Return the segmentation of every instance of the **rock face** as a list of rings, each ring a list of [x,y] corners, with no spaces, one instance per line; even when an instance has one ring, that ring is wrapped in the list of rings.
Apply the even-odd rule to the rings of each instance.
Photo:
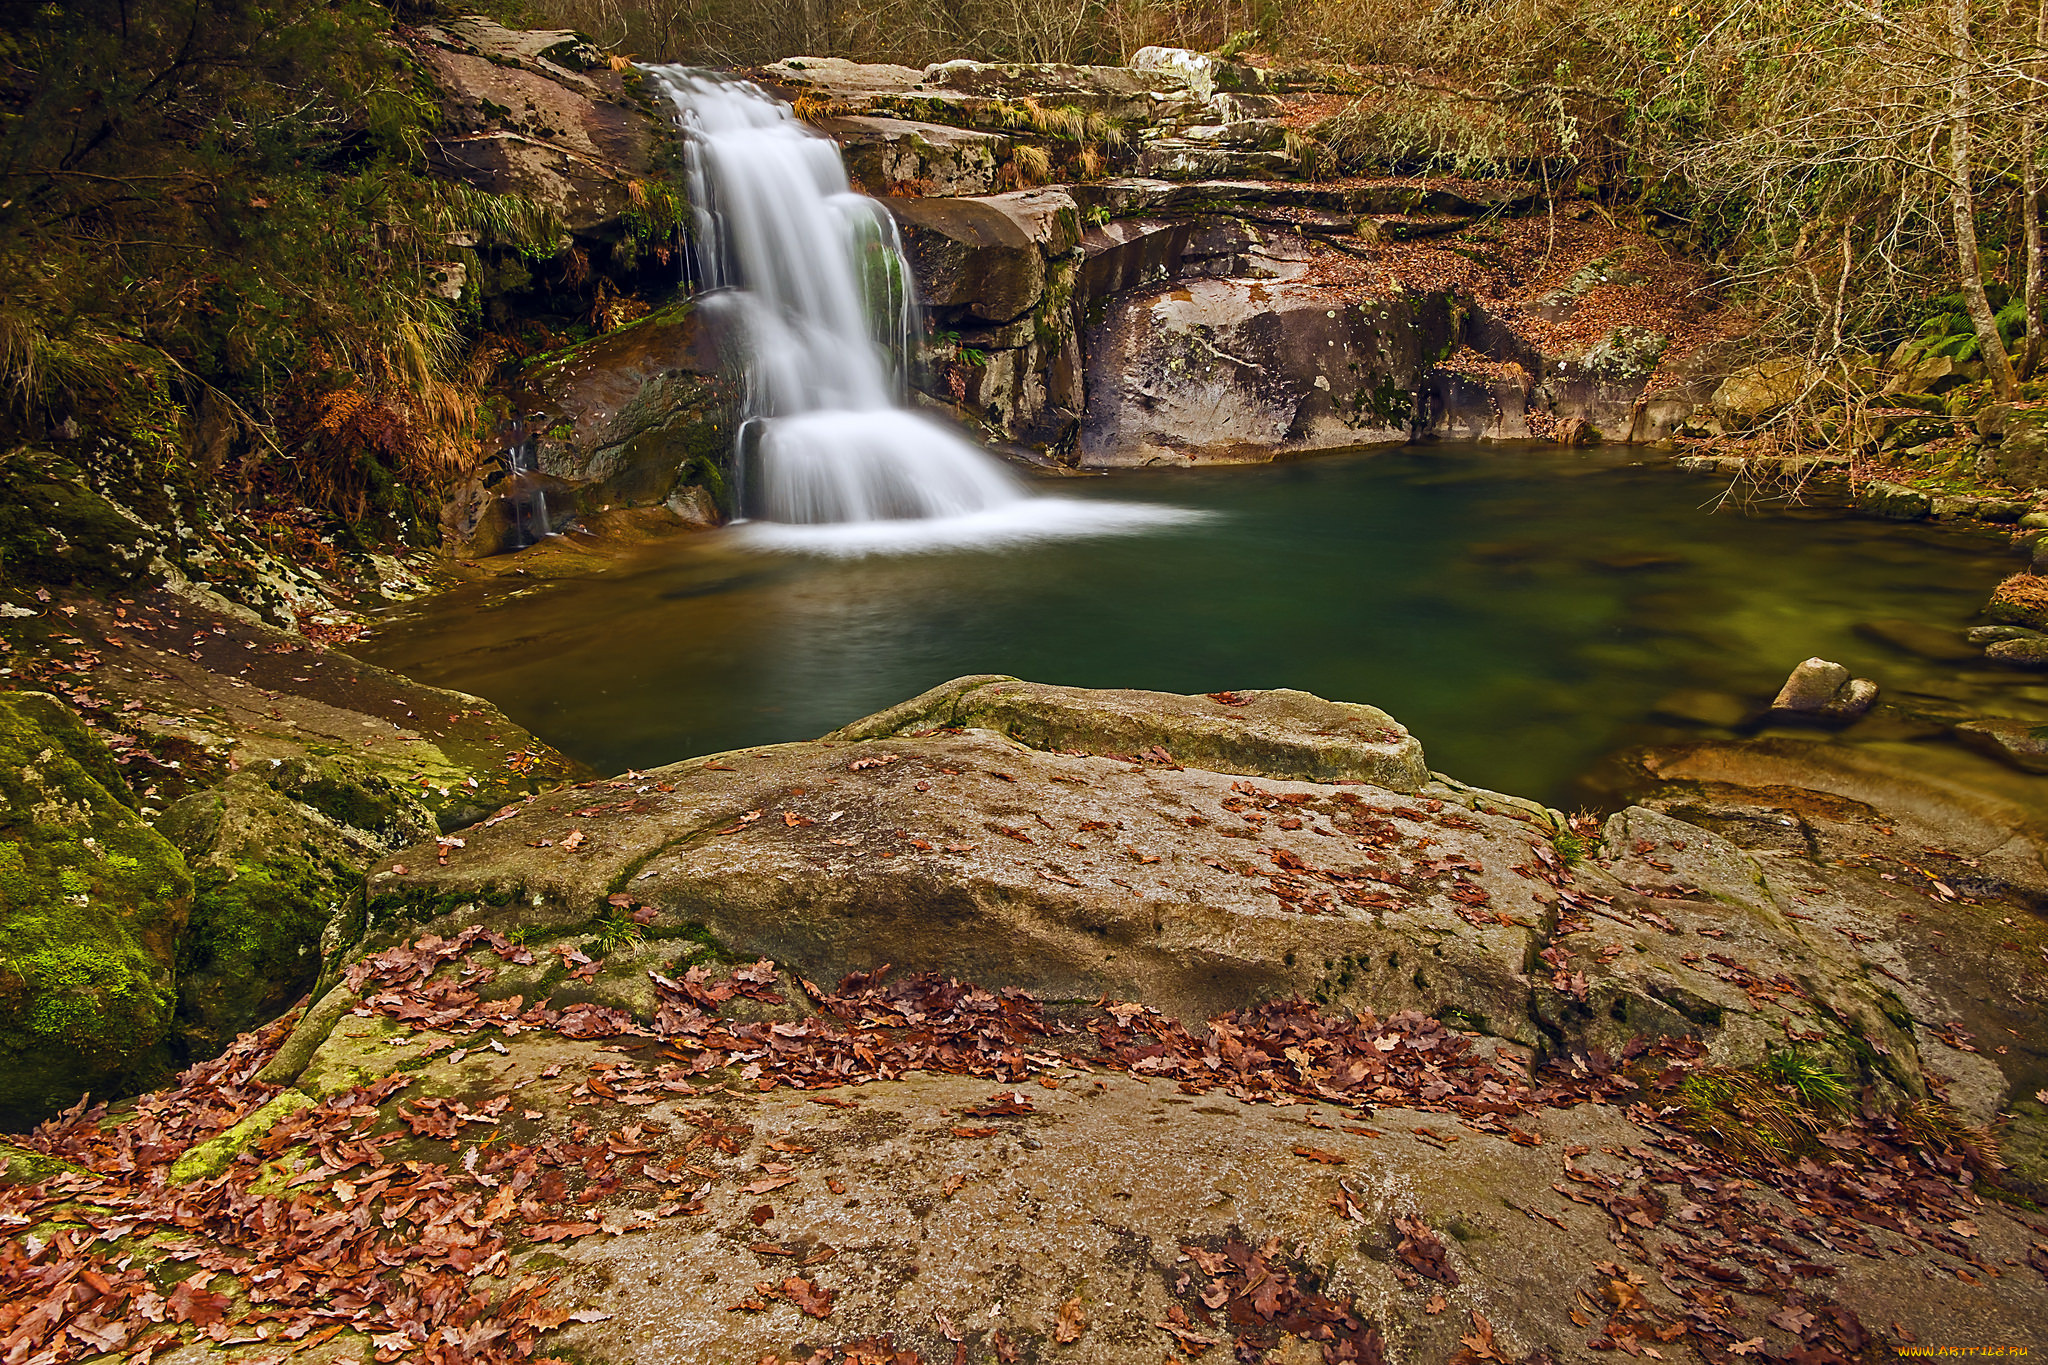
[[[811,744],[743,751],[614,784],[617,796],[545,795],[430,868],[417,852],[375,872],[345,958],[473,921],[500,932],[582,934],[619,904],[645,904],[641,925],[653,944],[695,934],[738,956],[766,955],[817,978],[899,962],[1058,999],[1134,996],[1190,1017],[1295,994],[1338,1005],[1418,1009],[1531,1049],[1618,1048],[1634,1037],[1703,1037],[1712,1056],[1751,1062],[1792,1026],[1852,1065],[1876,1057],[1884,1085],[1918,1089],[1915,1051],[1859,962],[1787,920],[1755,863],[1708,834],[1639,811],[1610,828],[1607,860],[1567,873],[1536,810],[1429,777],[1414,739],[1378,710],[1287,692],[1188,697],[1044,687],[1001,678],[967,678]],[[1620,961],[1570,937],[1591,896],[1632,927],[1633,954]],[[1723,977],[1679,959],[1694,926],[1739,948],[1752,976]],[[631,972],[593,979],[591,997],[640,1012],[652,1007],[644,979]],[[1789,983],[1755,993],[1747,981]]]
[[[1112,300],[1087,337],[1089,417],[1081,443],[1082,460],[1092,466],[1265,461],[1285,453],[1409,439],[1428,425],[1432,365],[1454,345],[1448,300],[1419,296],[1332,308],[1324,290],[1286,278],[1301,275],[1300,264],[1282,239],[1267,244],[1274,281],[1190,279],[1131,292]]]
[[[949,353],[938,358],[949,397],[972,405],[998,431],[1053,447],[1067,442],[1083,402],[1077,284],[1081,230],[1076,202],[1062,190],[1042,190],[966,199],[927,198],[887,200],[904,234],[906,248],[935,329],[955,338]],[[980,357],[978,364],[964,363],[969,352]]]
[[[731,461],[734,404],[720,347],[724,331],[705,309],[682,302],[530,364],[509,400],[530,467],[514,473],[503,456],[493,456],[478,467],[442,508],[443,551],[470,561],[526,547],[537,538],[616,507],[669,508],[675,525],[712,525],[730,510],[725,472]]]
[[[666,124],[637,105],[624,75],[611,69],[606,56],[571,31],[513,31],[479,16],[466,16],[415,30],[408,46],[434,77],[443,104],[443,128],[428,144],[429,161],[440,171],[493,193],[525,195],[553,209],[573,234],[619,240],[631,234],[628,217],[637,204],[633,184],[658,179],[670,136]]]
[[[636,322],[546,358],[527,370],[514,401],[533,436],[540,471],[568,482],[587,503],[659,504],[689,485],[707,487],[721,503],[725,492],[720,470],[731,448],[730,396],[721,377],[721,328],[698,308],[685,303],[657,311]]]
[[[83,1089],[105,1093],[153,1084],[168,1073],[177,945],[192,907],[193,882],[176,850],[141,820],[110,753],[62,701],[42,693],[0,693],[0,1129],[17,1130],[76,1100]]]

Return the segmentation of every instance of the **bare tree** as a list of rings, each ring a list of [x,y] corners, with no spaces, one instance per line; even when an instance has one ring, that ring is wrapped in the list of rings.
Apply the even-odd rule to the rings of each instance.
[[[1985,288],[1977,231],[1974,185],[1979,169],[1973,158],[1972,76],[1975,64],[1971,30],[1972,0],[1949,0],[1950,78],[1948,164],[1958,277],[1966,307],[1977,334],[1980,354],[1997,397],[2009,400],[2017,396],[2017,380]]]

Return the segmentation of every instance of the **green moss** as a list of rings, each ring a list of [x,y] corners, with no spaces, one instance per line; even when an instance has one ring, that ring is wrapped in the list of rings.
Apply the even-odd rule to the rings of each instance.
[[[319,865],[305,859],[282,857],[259,862],[238,862],[230,869],[204,867],[198,873],[190,928],[180,950],[180,1031],[192,1055],[215,1055],[240,1032],[275,1017],[312,987],[321,966],[318,945],[333,908],[356,875],[350,869]]]
[[[312,1107],[316,1101],[300,1091],[293,1089],[281,1092],[255,1112],[214,1138],[187,1151],[171,1166],[170,1179],[176,1184],[217,1177],[238,1157],[251,1149],[284,1118]]]
[[[168,1066],[165,1040],[173,1010],[172,952],[189,910],[194,884],[179,852],[135,817],[110,756],[63,703],[40,693],[0,693],[0,1125],[25,1126],[90,1089],[104,1095],[155,1080]]]

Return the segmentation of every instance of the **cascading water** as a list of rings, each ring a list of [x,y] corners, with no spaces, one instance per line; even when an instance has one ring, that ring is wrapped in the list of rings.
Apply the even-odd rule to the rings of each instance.
[[[852,192],[836,144],[807,130],[786,106],[751,84],[672,65],[650,69],[650,76],[672,102],[688,145],[697,273],[711,300],[728,310],[746,346],[746,422],[740,444],[743,511],[757,519],[744,532],[754,543],[835,552],[931,548],[1127,530],[1184,518],[1170,509],[1034,496],[999,461],[960,437],[903,407],[905,365],[921,321],[895,221],[878,202]]]

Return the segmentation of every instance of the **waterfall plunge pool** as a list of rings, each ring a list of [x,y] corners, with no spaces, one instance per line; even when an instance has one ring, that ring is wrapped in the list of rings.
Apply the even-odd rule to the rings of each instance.
[[[1602,453],[1444,443],[1253,467],[1135,472],[1055,484],[1062,497],[1204,513],[1134,533],[848,559],[750,544],[744,527],[674,539],[605,574],[544,582],[498,577],[395,610],[357,652],[423,681],[483,695],[560,749],[608,774],[747,745],[811,738],[963,673],[1005,673],[1041,682],[1193,692],[1287,686],[1384,707],[1420,737],[1432,766],[1468,782],[1568,805],[1581,799],[1574,782],[1604,754],[1630,744],[1725,733],[1714,722],[1766,703],[1793,664],[1818,653],[1877,680],[1893,698],[1920,690],[1994,714],[2048,717],[2048,679],[1912,655],[1859,632],[1858,623],[1888,620],[1966,627],[2013,560],[1993,534],[1864,520],[1821,509],[1710,510],[1723,484]],[[1949,760],[1991,766],[1934,739]]]

